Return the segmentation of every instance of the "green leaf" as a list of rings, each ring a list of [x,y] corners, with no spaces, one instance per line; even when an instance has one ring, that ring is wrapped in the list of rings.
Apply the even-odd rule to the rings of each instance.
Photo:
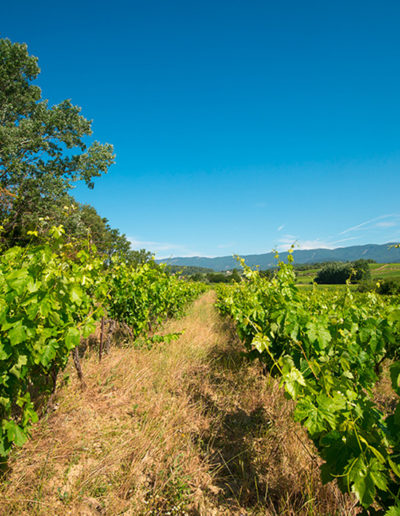
[[[71,301],[79,306],[82,302],[83,293],[81,288],[77,285],[74,285],[70,290],[70,297]]]
[[[45,297],[44,297],[38,305],[38,308],[40,312],[43,317],[47,317],[48,315],[52,310],[53,309],[51,301],[49,297],[47,296]]]
[[[393,363],[390,367],[390,374],[392,386],[396,393],[400,395],[400,362],[398,361]]]
[[[5,442],[5,438],[4,436],[0,436],[0,456],[3,457],[7,457],[10,451],[10,446],[6,446]]]
[[[13,442],[16,446],[21,446],[25,443],[27,439],[27,435],[26,434],[19,425],[18,425],[13,421],[11,420],[6,423],[5,428],[7,432],[7,436],[9,441]]]
[[[57,327],[62,326],[63,322],[58,312],[57,312],[53,310],[49,314],[49,322],[53,325]]]
[[[82,338],[86,338],[90,335],[95,332],[96,328],[96,324],[95,321],[91,320],[89,320],[83,325],[82,325],[80,329]]]
[[[388,320],[391,322],[400,321],[400,309],[394,309],[388,316]]]
[[[348,469],[349,480],[352,482],[352,490],[356,495],[364,507],[367,508],[374,502],[376,494],[376,487],[384,491],[387,491],[387,478],[384,473],[385,467],[375,457],[366,464],[364,460],[363,456],[359,456]]]
[[[373,502],[375,498],[376,492],[376,488],[371,478],[368,474],[366,475],[361,475],[353,481],[352,489],[363,506],[363,507],[368,508]]]
[[[21,295],[23,291],[25,286],[29,279],[28,272],[25,268],[20,270],[16,270],[7,275],[6,280],[9,287],[16,291],[18,295]]]
[[[393,472],[400,478],[400,466],[397,464],[389,457],[388,460],[389,463]]]
[[[384,473],[385,469],[384,465],[376,459],[373,459],[370,464],[369,470],[369,474],[374,483],[379,489],[383,491],[387,491],[388,485],[388,479]]]
[[[7,353],[4,348],[4,346],[0,341],[0,361],[5,360],[10,356],[10,353]]]
[[[12,330],[8,334],[11,345],[15,346],[23,342],[26,337],[26,329],[21,320],[19,320],[14,326]]]
[[[9,398],[1,397],[0,398],[0,405],[2,405],[7,411],[10,407],[11,409],[11,400]]]
[[[57,353],[57,349],[58,345],[57,341],[55,339],[51,339],[46,345],[43,350],[42,354],[40,358],[40,361],[43,366],[47,367],[50,362],[54,359]]]
[[[10,373],[19,378],[21,377],[21,368],[25,365],[27,364],[27,357],[24,355],[20,355],[16,364],[10,369]]]
[[[319,343],[319,349],[325,349],[326,347],[332,339],[330,332],[321,324],[315,323],[307,323],[307,335],[311,343],[316,344],[314,343]]]
[[[269,338],[265,335],[258,334],[253,340],[252,342],[252,346],[256,348],[259,353],[261,353],[266,350],[268,349],[270,342]]]
[[[288,374],[284,375],[283,379],[285,383],[285,387],[290,396],[294,399],[296,399],[298,395],[301,391],[301,387],[306,386],[304,378],[301,372],[297,368],[293,367]]]
[[[69,328],[66,334],[65,339],[65,343],[67,347],[68,351],[73,349],[80,344],[80,333],[78,329],[74,327],[70,328]]]
[[[296,420],[302,422],[304,426],[308,429],[312,438],[317,434],[318,434],[326,429],[326,426],[322,418],[321,418],[317,408],[313,403],[310,398],[305,398],[299,400],[296,406],[294,414]]]

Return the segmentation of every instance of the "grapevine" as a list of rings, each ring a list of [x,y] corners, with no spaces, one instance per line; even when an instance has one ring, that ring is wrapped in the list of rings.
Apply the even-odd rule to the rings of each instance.
[[[134,339],[148,331],[150,325],[158,325],[168,317],[181,314],[188,302],[192,300],[204,289],[203,285],[181,281],[166,274],[163,269],[145,264],[136,268],[116,259],[107,264],[91,244],[79,242],[78,248],[64,242],[62,227],[52,228],[50,240],[44,244],[10,248],[0,256],[0,457],[7,457],[14,445],[21,446],[28,438],[31,426],[39,419],[32,395],[44,391],[54,390],[57,373],[65,367],[71,351],[78,347],[82,339],[88,337],[95,329],[98,322],[104,315],[129,325]]]
[[[246,280],[236,287],[220,287],[218,305],[221,312],[232,317],[250,358],[257,358],[268,367],[272,374],[278,375],[288,397],[297,401],[293,417],[304,426],[323,460],[321,475],[324,483],[336,479],[342,492],[354,492],[362,507],[372,511],[372,505],[379,507],[379,513],[391,515],[400,514],[400,409],[398,404],[391,414],[382,414],[373,400],[373,389],[382,372],[382,363],[387,360],[391,361],[390,372],[393,390],[400,395],[400,363],[398,359],[400,320],[399,299],[386,300],[374,293],[355,297],[348,287],[343,293],[328,293],[315,290],[311,295],[300,292],[296,286],[293,268],[290,259],[288,264],[280,263],[279,273],[271,280],[267,280],[243,264]]]

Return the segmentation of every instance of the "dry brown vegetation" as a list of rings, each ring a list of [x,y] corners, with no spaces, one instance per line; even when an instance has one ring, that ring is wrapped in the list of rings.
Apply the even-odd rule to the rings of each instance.
[[[341,494],[335,485],[322,486],[319,479],[318,464],[312,445],[302,430],[291,418],[292,405],[284,397],[275,380],[262,375],[259,365],[248,363],[241,354],[242,348],[229,325],[220,319],[213,305],[214,293],[209,291],[196,301],[185,318],[170,322],[163,328],[166,333],[184,331],[179,340],[155,345],[151,350],[115,346],[100,364],[94,352],[82,361],[87,388],[82,392],[72,367],[67,371],[71,378],[58,390],[53,410],[37,424],[28,443],[11,457],[0,491],[0,514],[59,515],[158,515],[181,514],[218,515],[302,514],[306,515],[353,514],[354,500]]]

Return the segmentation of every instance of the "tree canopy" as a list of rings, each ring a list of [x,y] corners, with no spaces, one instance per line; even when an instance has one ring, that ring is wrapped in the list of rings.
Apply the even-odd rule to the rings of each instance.
[[[109,144],[101,144],[95,141],[88,145],[87,138],[92,135],[91,122],[81,115],[81,109],[67,100],[50,107],[47,100],[42,99],[41,89],[33,83],[40,73],[37,58],[29,55],[26,44],[13,43],[8,39],[0,39],[0,217],[4,230],[4,234],[11,243],[23,241],[28,230],[35,229],[38,223],[39,217],[61,218],[60,208],[69,198],[68,193],[75,181],[84,181],[89,188],[93,188],[95,178],[106,172],[114,160],[113,147]]]
[[[368,260],[360,259],[356,261],[348,263],[327,263],[319,270],[315,279],[315,282],[319,284],[344,284],[350,278],[352,283],[355,283],[368,280],[371,277]]]

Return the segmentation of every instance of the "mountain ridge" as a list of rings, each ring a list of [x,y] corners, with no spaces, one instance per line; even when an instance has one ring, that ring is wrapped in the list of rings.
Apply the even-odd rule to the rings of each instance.
[[[295,264],[319,263],[329,261],[338,261],[343,262],[350,261],[354,261],[361,258],[374,260],[378,263],[400,263],[400,249],[393,247],[395,242],[382,244],[369,244],[331,249],[324,248],[305,250],[294,250],[293,255]],[[163,263],[168,265],[189,266],[206,267],[218,271],[224,271],[240,267],[234,256],[225,256],[212,258],[195,256],[193,257],[182,257],[158,259],[156,263]],[[276,266],[275,252],[267,253],[243,255],[247,265],[254,267],[259,266],[262,270]],[[287,261],[288,251],[279,253],[279,259],[283,261]]]

